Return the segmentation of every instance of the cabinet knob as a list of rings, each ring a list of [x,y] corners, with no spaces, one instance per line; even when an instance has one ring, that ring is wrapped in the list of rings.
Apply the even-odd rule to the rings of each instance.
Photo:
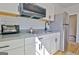
[[[39,38],[39,40],[43,39],[44,38]]]
[[[39,51],[41,48],[39,43],[39,45]]]

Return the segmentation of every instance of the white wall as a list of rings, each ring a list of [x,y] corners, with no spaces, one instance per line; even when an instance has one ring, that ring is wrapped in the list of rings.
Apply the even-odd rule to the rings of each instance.
[[[64,11],[68,13],[70,14],[68,15],[75,14],[78,12],[79,12],[79,4],[76,4],[76,5],[64,8],[58,5],[59,4],[54,4],[55,8],[54,9],[55,14],[59,14],[64,12]]]
[[[16,3],[0,3],[0,11],[9,12],[19,14],[18,9],[18,5],[20,4]]]
[[[54,14],[56,15],[60,14],[64,12],[64,8],[63,8],[56,3],[55,5],[54,3]]]
[[[78,11],[79,13],[79,4],[72,6],[64,9],[64,11],[68,12],[70,16],[72,14],[77,14]]]

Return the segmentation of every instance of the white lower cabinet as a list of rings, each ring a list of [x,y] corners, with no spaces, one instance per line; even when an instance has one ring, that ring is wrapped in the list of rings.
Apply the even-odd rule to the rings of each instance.
[[[26,38],[25,41],[25,55],[44,55],[44,51],[43,53],[44,49],[43,44],[42,46],[40,39],[39,41],[38,37],[32,37],[30,38]]]
[[[50,34],[50,36],[49,36],[51,40],[50,42],[50,46],[51,54],[53,54],[57,51],[60,50],[60,33],[52,33],[54,34]]]
[[[52,35],[51,33],[50,37],[51,41],[50,44],[51,54],[54,54],[57,50],[57,38],[55,37],[57,37],[55,33]]]
[[[58,33],[56,34],[57,38],[56,36],[57,40],[57,45],[56,43],[57,48],[55,49],[60,50],[60,33]]]
[[[38,37],[34,37],[30,38],[26,38],[25,41],[25,55],[48,55],[49,53],[48,52]]]
[[[24,55],[24,39],[16,39],[12,40],[0,42],[0,55]]]
[[[35,55],[35,46],[27,45],[25,48],[25,55]]]
[[[46,35],[40,36],[39,39],[44,47],[47,51],[47,53],[48,51],[50,55],[50,43],[49,34]]]
[[[44,47],[38,37],[35,38],[36,45],[35,43],[36,47],[36,55],[44,55]]]
[[[50,34],[40,35],[42,36],[33,37],[22,39],[17,39],[8,41],[0,42],[0,55],[2,54],[5,55],[3,54],[14,55],[49,55],[53,54],[60,49],[60,33],[50,33],[52,34],[48,33]]]
[[[24,55],[24,47],[18,47],[20,48],[10,49],[12,50],[2,51],[8,53],[8,55]]]
[[[51,52],[50,45],[51,41],[49,40],[51,40],[49,36],[49,34],[44,35],[40,36],[39,37],[39,41],[40,39],[42,46],[43,44],[43,53],[44,55],[48,55],[49,54],[50,56]]]
[[[35,37],[30,37],[32,38],[26,38],[25,41],[25,55],[35,55]]]
[[[48,34],[40,36],[39,39],[44,46],[44,47],[49,54],[53,54],[60,49],[60,33],[51,33],[53,34]]]

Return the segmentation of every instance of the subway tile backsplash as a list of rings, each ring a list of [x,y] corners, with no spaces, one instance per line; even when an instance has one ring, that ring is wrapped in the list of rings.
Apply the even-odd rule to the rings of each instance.
[[[4,16],[0,16],[0,27],[2,23],[3,24],[12,25],[10,24],[14,25],[12,24],[16,25],[20,25],[20,29],[29,29],[31,27],[35,29],[44,29],[44,22],[43,22],[39,20],[27,18],[21,17],[16,17]],[[1,26],[0,28],[0,33],[1,31]]]

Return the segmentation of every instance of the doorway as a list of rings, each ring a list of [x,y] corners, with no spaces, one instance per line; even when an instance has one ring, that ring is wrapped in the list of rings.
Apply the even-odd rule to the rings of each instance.
[[[69,40],[75,42],[76,42],[76,36],[77,24],[77,15],[76,14],[74,15],[70,15],[69,18]]]

